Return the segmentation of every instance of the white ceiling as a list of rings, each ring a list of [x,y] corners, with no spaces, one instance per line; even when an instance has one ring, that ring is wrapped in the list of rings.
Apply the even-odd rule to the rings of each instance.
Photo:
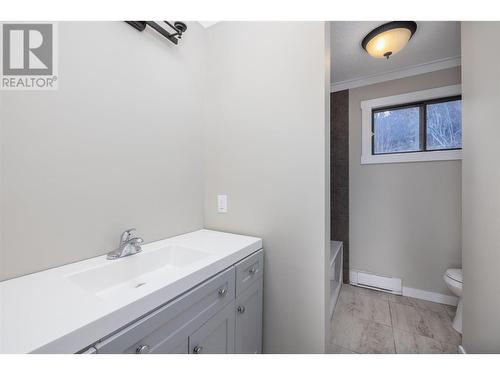
[[[222,21],[198,21],[204,28],[208,28]]]
[[[374,22],[370,21],[333,21],[331,25],[331,82],[335,84],[341,82],[359,79],[372,76],[379,75],[410,68],[435,61],[455,58],[460,56],[460,22],[444,21],[431,21],[417,22],[417,30],[407,46],[388,60],[384,59],[376,59],[367,54],[361,47],[361,41],[371,30],[387,21]]]

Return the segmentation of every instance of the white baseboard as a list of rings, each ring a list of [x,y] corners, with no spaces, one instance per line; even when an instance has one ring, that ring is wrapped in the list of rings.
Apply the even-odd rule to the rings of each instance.
[[[455,296],[447,295],[439,293],[417,289],[406,287],[402,287],[402,295],[438,303],[454,306],[458,306],[458,298]]]
[[[350,269],[349,275],[350,277],[350,284],[361,287],[378,290],[386,292],[415,298],[433,302],[454,306],[458,306],[458,297],[439,293],[402,286],[402,279],[396,277],[379,275],[354,269]]]

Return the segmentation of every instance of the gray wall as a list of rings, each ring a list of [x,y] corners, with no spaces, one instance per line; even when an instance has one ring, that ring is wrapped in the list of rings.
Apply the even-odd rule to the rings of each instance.
[[[435,292],[449,294],[441,277],[448,266],[461,266],[461,161],[453,161],[360,165],[361,145],[361,118],[360,101],[460,83],[460,68],[454,68],[349,90],[349,106],[350,140],[349,144],[350,226],[350,267],[379,274],[403,277],[403,286]]]
[[[323,22],[268,22],[256,23],[219,23],[208,30],[210,104],[207,111],[206,145],[205,222],[208,228],[259,236],[264,239],[265,256],[264,291],[264,353],[317,353],[325,351],[326,299],[326,260],[329,235],[329,112],[328,42],[329,32]],[[216,196],[219,192],[228,194],[228,214],[216,213]]]
[[[120,231],[135,226],[147,242],[198,229],[203,226],[202,141],[202,103],[205,73],[204,31],[198,23],[191,23],[181,46],[176,46],[151,31],[139,32],[123,22],[69,22],[59,24],[59,90],[52,92],[1,92],[1,146],[1,211],[0,280],[103,254],[116,247]]]
[[[500,130],[498,110],[500,99],[500,50],[491,47],[498,45],[498,38],[500,34],[500,22],[462,22],[463,104],[464,151],[463,170],[463,261],[464,277],[463,346],[468,353],[500,353],[500,284],[499,280],[500,260],[499,232],[500,226],[500,166],[500,149],[498,145],[500,138]]]

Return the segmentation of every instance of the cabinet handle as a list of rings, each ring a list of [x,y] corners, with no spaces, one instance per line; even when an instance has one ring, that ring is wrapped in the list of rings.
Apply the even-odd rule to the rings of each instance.
[[[227,289],[225,288],[219,288],[218,290],[218,294],[220,297],[224,297],[227,293]]]
[[[243,314],[245,311],[245,306],[238,306],[237,308],[237,312],[241,314]]]
[[[201,346],[195,346],[193,349],[193,354],[201,354],[201,353],[203,349],[203,347]]]
[[[254,267],[252,267],[249,271],[250,274],[253,275],[257,272],[257,269]]]
[[[136,354],[145,354],[149,353],[150,349],[150,346],[148,345],[140,345],[136,350]]]

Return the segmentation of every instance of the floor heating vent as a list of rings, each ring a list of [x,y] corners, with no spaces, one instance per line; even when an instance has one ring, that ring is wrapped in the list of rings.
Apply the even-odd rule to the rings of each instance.
[[[383,276],[365,272],[356,270],[350,270],[350,284],[362,287],[379,290],[395,294],[402,294],[402,279],[388,276]]]

